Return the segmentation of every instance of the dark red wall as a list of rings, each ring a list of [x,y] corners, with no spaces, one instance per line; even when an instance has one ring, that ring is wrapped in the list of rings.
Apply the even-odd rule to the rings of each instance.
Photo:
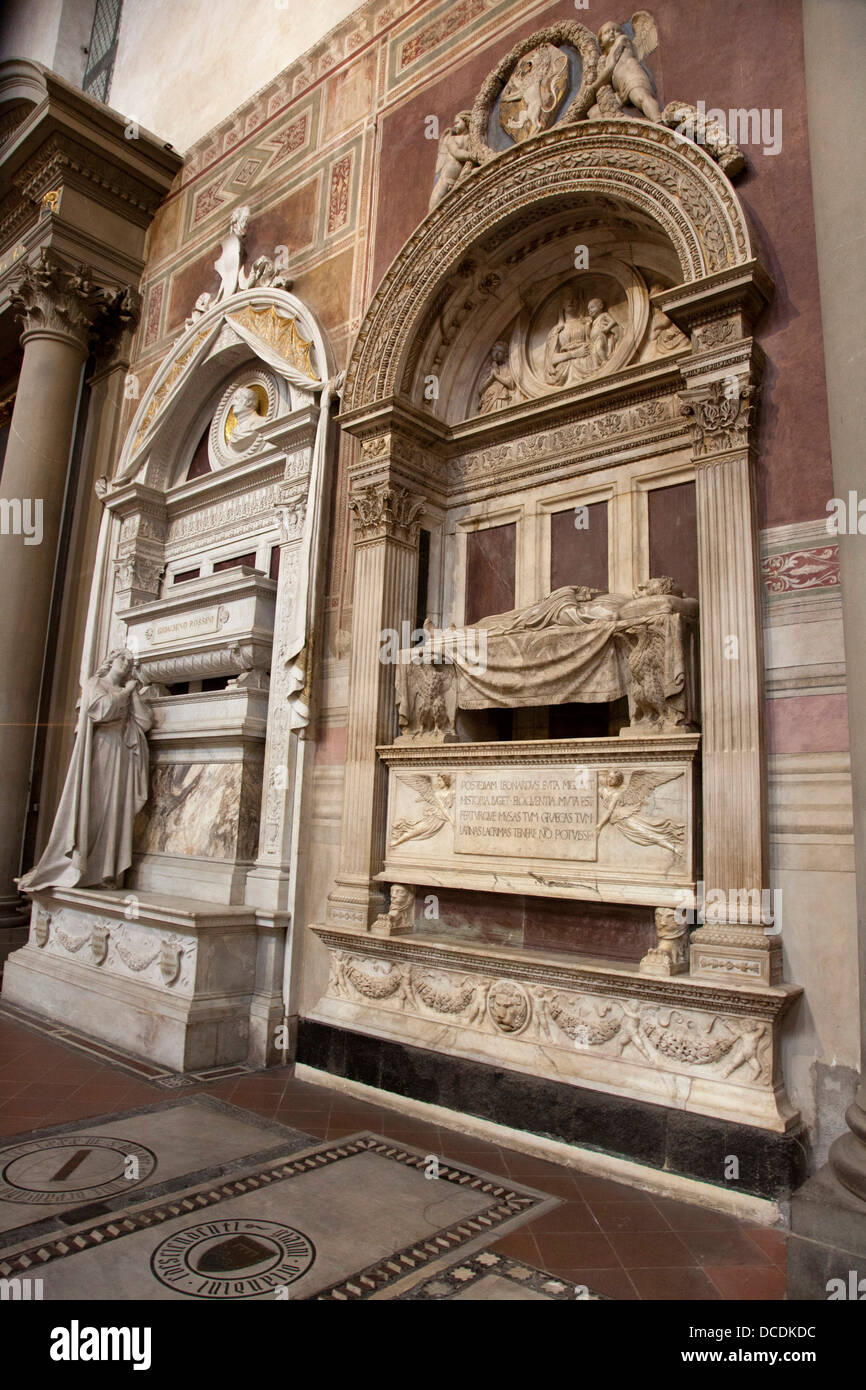
[[[651,9],[659,29],[659,49],[650,61],[658,82],[662,104],[674,98],[724,108],[779,108],[782,112],[782,153],[765,157],[757,146],[747,147],[748,167],[734,182],[753,224],[760,257],[776,283],[776,298],[757,330],[768,359],[761,404],[760,522],[765,526],[823,517],[832,488],[806,111],[800,0],[727,0],[654,0]],[[514,27],[495,44],[452,69],[446,77],[381,118],[381,151],[372,290],[401,247],[426,214],[436,158],[437,142],[424,139],[424,117],[435,113],[444,128],[459,109],[470,108],[485,77],[517,39],[559,18],[598,26],[608,14],[605,7],[594,4],[591,11],[576,11],[571,0],[563,0],[530,22],[521,19],[521,5],[514,3]]]

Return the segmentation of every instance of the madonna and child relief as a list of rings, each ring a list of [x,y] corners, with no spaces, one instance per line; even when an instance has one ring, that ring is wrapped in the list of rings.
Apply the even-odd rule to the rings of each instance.
[[[613,277],[589,276],[578,282],[569,283],[544,299],[534,314],[522,315],[509,337],[502,336],[494,345],[477,382],[476,413],[488,414],[554,390],[575,386],[622,364],[623,352],[628,352],[633,335],[629,330],[629,306],[618,283]]]

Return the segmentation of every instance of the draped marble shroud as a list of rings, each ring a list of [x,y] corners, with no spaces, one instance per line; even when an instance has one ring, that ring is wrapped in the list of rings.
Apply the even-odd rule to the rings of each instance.
[[[648,662],[660,696],[678,702],[685,724],[696,723],[696,600],[674,595],[595,595],[577,586],[564,586],[529,608],[488,617],[473,627],[429,632],[427,642],[397,667],[396,688],[401,727],[408,731],[416,716],[423,664],[438,666],[444,681],[449,681],[448,667],[453,668],[457,707],[465,710],[607,702],[629,695],[631,707],[636,682],[628,658],[642,636],[653,649]]]

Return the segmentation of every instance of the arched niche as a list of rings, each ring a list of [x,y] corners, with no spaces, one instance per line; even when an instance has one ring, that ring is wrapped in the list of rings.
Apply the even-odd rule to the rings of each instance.
[[[615,199],[587,199],[578,208],[541,207],[531,227],[520,219],[508,237],[497,236],[493,247],[477,243],[436,298],[422,322],[402,379],[410,402],[452,426],[485,411],[479,397],[495,345],[505,344],[509,371],[514,381],[513,403],[540,400],[567,385],[600,384],[600,380],[641,362],[651,361],[689,345],[675,328],[659,346],[661,312],[649,297],[679,282],[680,266],[671,240],[647,216],[635,214]],[[574,372],[572,381],[551,380],[545,372],[544,348],[565,299],[574,294],[581,317],[597,296],[616,322],[616,342],[606,361]]]
[[[750,264],[754,258],[746,215],[729,181],[705,150],[667,129],[644,121],[618,120],[555,128],[496,157],[455,188],[410,237],[383,280],[363,320],[346,374],[344,411],[354,411],[370,403],[406,393],[414,368],[425,317],[462,263],[476,251],[487,257],[522,231],[554,217],[588,213],[596,199],[610,200],[630,217],[641,218],[674,249],[680,284],[691,285]]]
[[[112,480],[101,485],[105,511],[85,662],[95,663],[107,648],[127,644],[136,654],[154,704],[155,722],[151,736],[152,792],[138,827],[131,888],[281,910],[293,908],[298,821],[304,796],[309,741],[297,736],[308,725],[312,672],[308,667],[309,636],[318,620],[323,554],[323,512],[329,489],[329,416],[336,385],[330,346],[310,310],[288,291],[262,288],[236,293],[194,316],[152,379],[138,405]]]

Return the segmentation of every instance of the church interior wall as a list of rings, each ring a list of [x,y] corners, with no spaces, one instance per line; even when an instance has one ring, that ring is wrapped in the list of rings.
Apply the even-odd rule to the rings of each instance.
[[[468,0],[460,5],[327,3],[305,25],[275,5],[262,11],[277,43],[259,29],[248,53],[236,34],[245,21],[222,0],[197,1],[166,25],[163,7],[126,3],[111,102],[186,151],[183,168],[152,225],[142,286],[143,310],[129,368],[135,394],[118,400],[117,436],[122,440],[141,395],[179,334],[198,294],[215,286],[213,264],[220,237],[237,207],[251,207],[246,244],[250,259],[283,240],[289,248],[294,293],[310,307],[329,337],[339,368],[345,366],[364,311],[389,264],[426,213],[438,144],[423,135],[429,114],[443,126],[472,101],[487,72],[518,39],[557,19],[590,21],[570,3],[515,5],[509,0]],[[855,893],[847,705],[838,557],[823,524],[827,499],[833,495],[818,280],[800,11],[790,0],[738,0],[721,11],[716,3],[655,0],[653,9],[663,41],[649,62],[663,91],[723,108],[766,106],[783,114],[783,144],[777,156],[749,148],[747,170],[734,185],[750,217],[776,295],[756,330],[767,359],[760,410],[759,465],[770,797],[771,887],[782,890],[785,977],[804,985],[784,1042],[790,1094],[815,1135],[819,1129],[819,1066],[854,1075],[858,1059]],[[328,525],[330,544],[324,611],[307,901],[307,920],[321,921],[338,865],[353,599],[347,472],[358,444],[342,434]],[[63,645],[56,677],[52,721],[57,717],[44,793],[45,808],[57,800],[73,732],[61,718],[76,684],[87,607],[83,576],[92,568],[96,527],[80,523],[68,575]],[[312,937],[304,946],[300,1009],[311,1010],[328,980],[325,953]],[[513,498],[468,504],[456,528],[507,521],[516,506]],[[515,607],[539,586],[538,572],[527,578],[521,564],[544,568],[546,557],[519,549]],[[522,516],[545,516],[557,499],[549,487],[521,493]],[[602,473],[581,478],[580,501],[608,500]],[[445,608],[457,604],[461,564],[446,563]],[[687,459],[666,458],[671,482],[688,479]],[[206,76],[200,98],[188,100],[192,62]],[[828,1098],[827,1127],[840,1126],[844,1105]],[[81,506],[95,508],[90,477],[82,481]],[[152,82],[152,64],[177,75],[174,82]],[[338,28],[308,48],[327,20]],[[274,53],[292,61],[273,77]],[[573,489],[561,486],[562,502],[574,504]]]

